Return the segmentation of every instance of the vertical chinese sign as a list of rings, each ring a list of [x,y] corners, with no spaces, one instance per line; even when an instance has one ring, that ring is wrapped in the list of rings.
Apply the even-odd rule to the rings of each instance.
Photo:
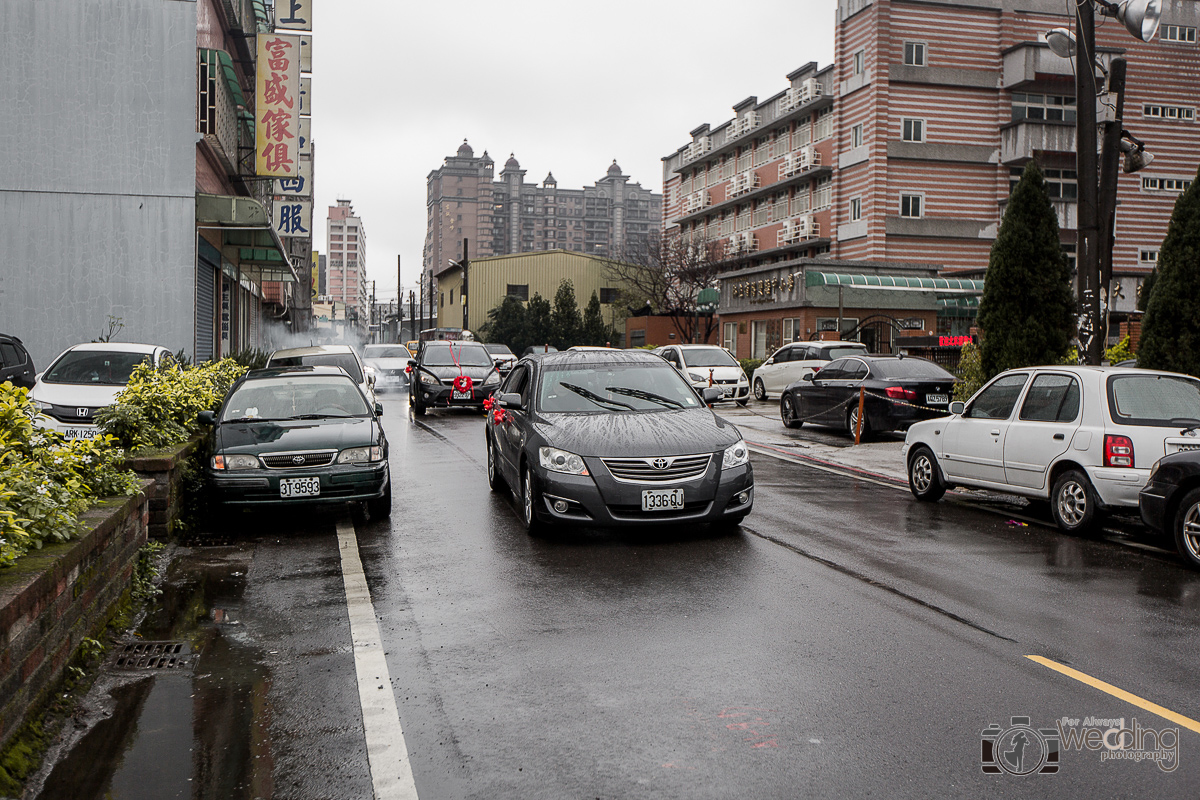
[[[300,101],[300,42],[298,36],[271,34],[258,36],[258,58],[256,104],[256,175],[285,178],[295,176],[298,170]]]

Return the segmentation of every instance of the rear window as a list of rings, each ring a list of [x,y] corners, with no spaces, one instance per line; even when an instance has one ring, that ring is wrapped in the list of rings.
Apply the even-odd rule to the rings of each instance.
[[[1186,377],[1149,374],[1110,375],[1107,386],[1111,419],[1119,424],[1163,427],[1186,423],[1200,423],[1200,381]]]
[[[360,383],[364,380],[357,361],[353,354],[347,353],[328,353],[297,356],[272,358],[268,366],[273,367],[311,366],[332,366],[341,367],[356,383]]]
[[[369,345],[364,348],[363,355],[364,359],[393,358],[398,358],[407,359],[411,358],[409,351],[403,345]]]
[[[814,358],[829,361],[848,356],[866,354],[868,348],[861,346],[849,346],[829,348],[814,349],[815,353]]]
[[[953,375],[936,364],[932,362],[917,358],[906,358],[883,362],[876,362],[873,366],[873,371],[880,375],[883,380],[890,380],[920,378],[950,381],[955,380]]]

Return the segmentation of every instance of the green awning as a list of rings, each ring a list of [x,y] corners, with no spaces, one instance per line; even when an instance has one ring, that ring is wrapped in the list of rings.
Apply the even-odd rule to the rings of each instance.
[[[974,318],[978,315],[979,297],[971,295],[958,295],[954,296],[940,297],[936,300],[938,317],[965,318]]]
[[[983,293],[983,280],[965,279],[832,273],[813,271],[805,271],[805,287],[836,287],[840,286],[848,288],[902,291],[932,291],[941,294],[960,294],[977,295]]]
[[[215,52],[219,60],[226,83],[230,91],[234,98],[236,105],[243,108],[247,106],[243,92],[230,55],[225,50],[216,50]]]
[[[239,263],[259,280],[292,282],[298,279],[281,240],[272,228],[270,219],[264,206],[254,198],[196,193],[196,222],[200,226],[221,231],[223,247],[237,247]]]

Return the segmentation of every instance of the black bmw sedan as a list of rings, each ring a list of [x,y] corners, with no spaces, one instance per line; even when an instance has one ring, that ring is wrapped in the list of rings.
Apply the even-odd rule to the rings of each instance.
[[[247,373],[231,387],[218,414],[208,411],[200,413],[200,422],[211,425],[211,458],[206,473],[218,504],[227,507],[276,506],[365,501],[372,518],[384,518],[391,512],[391,488],[388,461],[388,443],[379,420],[382,405],[369,406],[359,386],[341,368],[317,366],[258,370]]]
[[[863,416],[862,433],[903,430],[916,421],[947,415],[956,380],[954,376],[933,362],[923,358],[899,355],[895,356],[852,356],[833,361],[816,373],[806,375],[786,388],[781,396],[780,413],[784,426],[791,428],[800,427],[805,421],[841,428],[852,433],[858,428],[860,389],[863,400]]]
[[[409,401],[415,415],[424,415],[427,408],[434,407],[446,408],[467,407],[482,410],[484,402],[499,385],[501,377],[491,354],[482,343],[461,341],[431,341],[423,344],[416,358],[408,362],[410,373]]]
[[[714,413],[706,404],[720,398],[719,389],[705,389],[709,396],[700,396],[671,365],[649,352],[608,350],[536,354],[520,359],[498,390],[485,427],[489,484],[496,491],[508,485],[519,498],[526,528],[536,534],[549,525],[586,525],[617,526],[696,522],[735,526],[752,510],[753,474],[745,442],[735,426]]]

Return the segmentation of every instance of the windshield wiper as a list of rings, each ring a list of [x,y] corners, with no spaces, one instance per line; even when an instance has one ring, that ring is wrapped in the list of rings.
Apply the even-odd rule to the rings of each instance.
[[[222,424],[252,422],[272,422],[279,421],[278,418],[267,418],[255,416],[245,416],[237,418],[222,420]]]
[[[627,404],[605,398],[596,394],[585,388],[576,385],[560,382],[559,385],[572,391],[589,400],[601,405],[609,405],[633,411],[634,407]]]
[[[1193,418],[1172,418],[1169,423],[1176,424],[1183,424],[1187,426],[1180,431],[1180,434],[1185,434],[1200,429],[1200,421]]]
[[[608,386],[605,390],[618,394],[632,397],[658,403],[669,407],[684,408],[684,404],[676,400],[643,390],[624,387],[618,387]]]
[[[349,418],[354,415],[348,414],[307,413],[291,416],[283,419],[292,420],[303,420],[329,418]]]

